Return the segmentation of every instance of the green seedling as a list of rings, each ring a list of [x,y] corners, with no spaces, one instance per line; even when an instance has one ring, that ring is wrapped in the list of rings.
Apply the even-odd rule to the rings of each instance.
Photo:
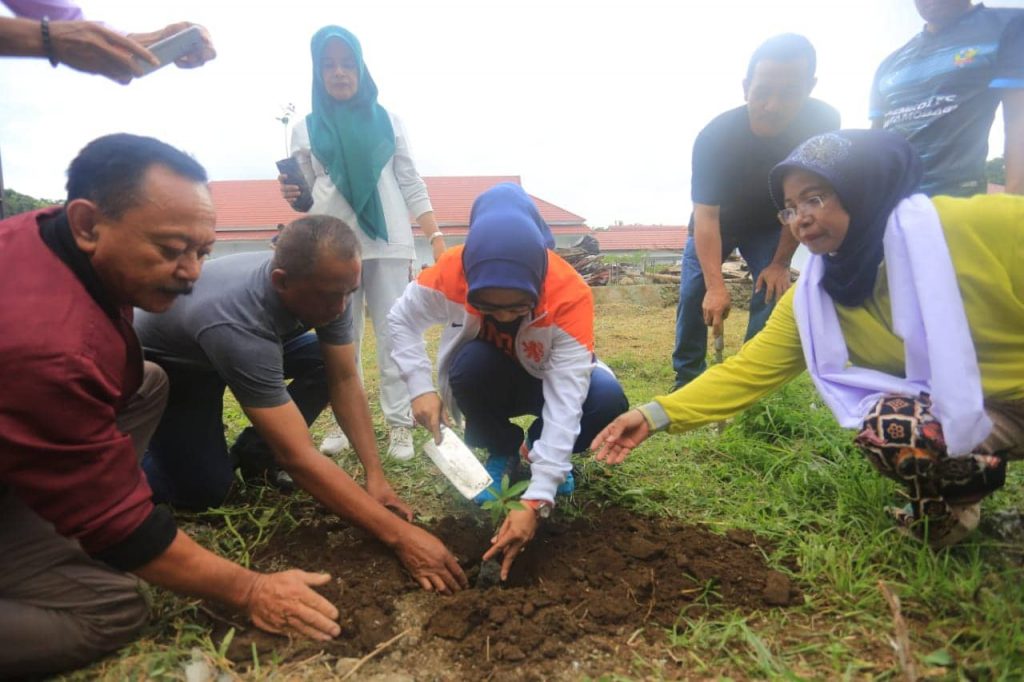
[[[503,476],[499,487],[491,486],[488,490],[496,498],[485,502],[480,506],[490,513],[493,526],[496,532],[510,511],[525,509],[525,506],[517,498],[528,488],[529,480],[522,481],[509,485],[509,478],[507,474]],[[481,589],[496,586],[501,583],[500,572],[501,572],[500,563],[494,559],[482,562],[476,583],[476,587]]]
[[[487,510],[491,516],[493,525],[496,530],[510,511],[526,509],[524,505],[517,499],[526,490],[529,484],[528,479],[509,485],[509,477],[506,473],[502,478],[499,489],[492,486],[487,489],[496,498],[482,503],[481,508]]]

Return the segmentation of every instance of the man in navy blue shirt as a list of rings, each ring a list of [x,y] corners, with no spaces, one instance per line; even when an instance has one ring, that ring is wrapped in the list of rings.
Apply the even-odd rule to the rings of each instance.
[[[815,84],[816,53],[810,42],[801,35],[785,34],[769,39],[753,53],[743,85],[746,104],[717,116],[699,134],[694,144],[691,196],[694,206],[689,228],[690,234],[683,256],[673,365],[676,389],[695,378],[706,369],[707,327],[712,327],[718,337],[732,304],[721,273],[722,261],[738,247],[755,281],[746,335],[748,339],[762,328],[775,304],[791,283],[789,265],[797,243],[788,230],[781,230],[767,184],[768,172],[798,145],[812,136],[839,128],[840,116],[834,108],[809,96]]]
[[[922,157],[926,172],[920,189],[930,195],[968,196],[987,191],[985,171],[989,132],[1000,102],[1004,107],[1005,137],[1006,192],[1024,195],[1024,10],[972,5],[970,0],[915,0],[918,11],[927,23],[923,31],[883,61],[876,74],[871,97],[870,115],[874,126],[903,134]]]

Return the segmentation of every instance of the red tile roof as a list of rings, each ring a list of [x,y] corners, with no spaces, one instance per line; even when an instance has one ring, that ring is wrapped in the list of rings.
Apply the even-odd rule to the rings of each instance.
[[[279,223],[289,223],[299,215],[281,197],[276,180],[229,180],[211,182],[210,186],[217,213],[217,236],[224,241],[266,239],[273,235]],[[521,183],[519,176],[440,176],[424,177],[439,226],[446,232],[455,235],[464,235],[468,229],[470,209],[475,198],[484,191],[501,182]],[[584,234],[588,232],[584,218],[530,194],[534,200],[542,217],[547,221],[555,234]]]
[[[217,215],[217,231],[227,228],[267,228],[274,230],[279,223],[289,223],[300,215],[290,207],[282,197],[277,180],[229,180],[225,181],[213,181],[209,183]]]
[[[687,237],[687,226],[672,226],[626,225],[611,227],[607,229],[595,230],[591,233],[599,242],[601,251],[671,250],[680,251],[684,248]]]
[[[437,222],[441,228],[456,227],[467,227],[471,208],[476,197],[493,186],[503,182],[510,182],[521,186],[520,176],[444,176],[442,177],[424,177]],[[581,217],[578,222],[584,222]]]

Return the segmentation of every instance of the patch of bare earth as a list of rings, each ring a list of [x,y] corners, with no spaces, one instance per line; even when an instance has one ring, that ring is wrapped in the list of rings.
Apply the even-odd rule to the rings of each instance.
[[[506,586],[473,588],[447,598],[421,592],[388,549],[362,533],[328,517],[320,526],[304,526],[272,540],[257,563],[262,568],[293,566],[332,573],[334,580],[321,591],[341,609],[342,636],[326,645],[283,640],[240,625],[241,618],[224,618],[235,623],[237,632],[228,655],[241,664],[252,660],[253,645],[261,656],[272,653],[293,661],[321,652],[342,660],[336,663],[339,674],[395,636],[403,634],[360,670],[360,675],[384,675],[386,679],[570,679],[610,672],[629,673],[633,657],[666,644],[666,634],[683,612],[690,619],[720,608],[750,611],[791,604],[801,596],[787,576],[766,566],[763,548],[753,535],[739,530],[720,536],[700,526],[638,516],[612,507],[576,521],[549,521],[517,562]],[[470,518],[446,518],[433,528],[459,558],[474,585],[480,572],[480,556],[488,545],[491,529]]]

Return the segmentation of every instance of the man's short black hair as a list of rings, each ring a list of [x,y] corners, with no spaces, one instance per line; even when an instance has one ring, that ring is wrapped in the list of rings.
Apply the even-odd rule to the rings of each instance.
[[[360,256],[361,250],[359,239],[351,228],[343,220],[327,215],[310,214],[294,221],[288,225],[278,234],[273,261],[273,268],[283,270],[292,277],[301,278],[312,275],[316,268],[320,256],[328,254],[343,261],[351,260]]]
[[[749,63],[746,78],[749,82],[752,78],[757,64],[764,60],[768,60],[780,62],[789,62],[801,59],[806,61],[808,68],[808,79],[814,78],[816,70],[816,51],[812,44],[805,36],[791,33],[786,33],[770,38],[758,47],[753,54]]]
[[[154,138],[118,133],[97,138],[85,146],[71,163],[67,172],[67,202],[81,198],[94,202],[103,214],[116,220],[128,209],[138,205],[141,199],[137,193],[147,170],[154,165],[160,165],[185,178],[201,183],[208,181],[205,169],[189,155]]]

